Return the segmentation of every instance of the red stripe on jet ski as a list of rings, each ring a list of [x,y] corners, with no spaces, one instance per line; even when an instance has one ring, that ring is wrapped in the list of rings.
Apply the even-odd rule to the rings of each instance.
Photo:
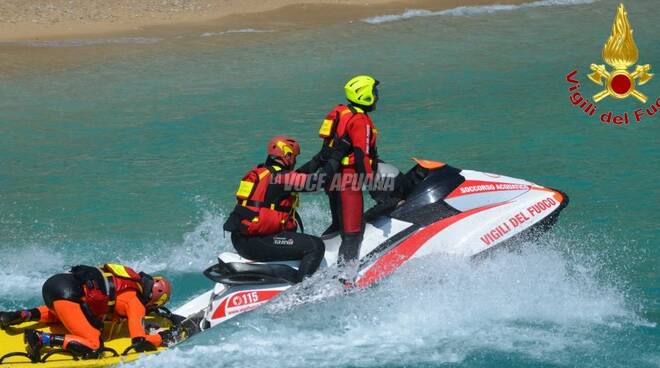
[[[283,290],[248,290],[227,295],[213,314],[211,319],[217,319],[227,317],[228,314],[233,315],[257,308],[258,306],[280,294]],[[239,312],[236,311],[236,308],[243,309]]]
[[[387,253],[378,259],[356,282],[356,286],[361,287],[365,287],[375,283],[392,273],[415,254],[427,241],[440,232],[451,225],[465,218],[492,208],[509,203],[510,202],[502,202],[490,205],[473,209],[439,221],[431,224],[413,234]]]
[[[221,304],[216,310],[212,316],[211,319],[217,319],[222,318],[226,316],[226,304],[229,299],[228,297],[224,299]]]
[[[516,190],[529,190],[531,185],[515,183],[497,182],[473,180],[466,180],[458,187],[451,192],[445,199],[449,199],[466,195],[482,193],[493,192]]]

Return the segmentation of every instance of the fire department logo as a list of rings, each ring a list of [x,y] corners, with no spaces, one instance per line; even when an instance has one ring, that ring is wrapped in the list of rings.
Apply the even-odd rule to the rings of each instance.
[[[650,73],[651,64],[635,65],[639,57],[639,52],[633,37],[633,30],[630,24],[624,4],[619,4],[613,24],[611,34],[605,43],[602,50],[602,59],[609,65],[609,69],[603,64],[591,64],[591,73],[586,76],[594,83],[605,88],[593,96],[591,102],[582,92],[580,88],[584,86],[578,77],[578,70],[575,69],[566,75],[565,80],[569,83],[568,98],[572,105],[583,112],[588,118],[597,117],[604,124],[611,124],[619,126],[634,123],[640,123],[657,115],[660,110],[660,97],[647,103],[648,97],[636,87],[644,85],[652,79],[654,75]],[[624,99],[632,96],[642,103],[648,105],[629,111],[618,112],[614,111],[598,112],[597,103],[609,96],[618,99]]]
[[[588,75],[589,79],[598,85],[605,86],[605,89],[593,96],[593,100],[597,102],[609,96],[619,99],[623,99],[632,96],[645,104],[648,97],[636,89],[636,85],[641,86],[647,83],[654,76],[649,72],[651,68],[650,64],[637,65],[632,73],[627,69],[637,62],[639,57],[639,52],[633,37],[633,30],[629,22],[624,5],[620,3],[615,17],[611,34],[603,47],[602,58],[613,70],[609,70],[603,65],[591,64],[592,73]]]

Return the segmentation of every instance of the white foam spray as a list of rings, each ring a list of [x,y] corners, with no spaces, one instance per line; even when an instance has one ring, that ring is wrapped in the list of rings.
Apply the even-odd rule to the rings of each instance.
[[[529,3],[525,3],[517,5],[503,5],[499,4],[479,6],[464,6],[438,11],[433,11],[422,9],[410,9],[405,11],[401,14],[384,15],[380,16],[366,18],[362,19],[363,22],[371,24],[378,24],[409,19],[419,17],[446,16],[464,16],[486,14],[491,14],[501,12],[513,11],[522,9],[555,6],[563,6],[583,4],[587,4],[595,2],[597,0],[543,0]]]
[[[0,309],[4,308],[9,309],[13,308],[26,307],[25,300],[41,298],[41,286],[46,279],[53,274],[64,271],[66,264],[64,257],[56,252],[51,251],[46,248],[35,245],[30,245],[17,248],[12,248],[11,256],[0,257]]]
[[[273,30],[262,30],[250,28],[245,28],[243,29],[234,29],[236,30],[231,29],[226,31],[216,32],[206,32],[201,34],[200,36],[203,37],[219,36],[224,35],[230,34],[249,33],[271,33],[275,31]]]
[[[630,306],[619,286],[602,280],[590,259],[573,258],[547,244],[533,244],[518,252],[503,253],[479,262],[432,256],[408,262],[399,271],[376,287],[347,295],[327,292],[328,284],[322,282],[306,292],[324,296],[305,305],[293,298],[281,298],[268,307],[243,316],[197,337],[181,347],[136,363],[140,367],[192,366],[209,365],[228,367],[258,366],[264,362],[276,362],[280,367],[406,366],[463,362],[471,354],[488,351],[522,355],[547,364],[570,364],[572,357],[563,353],[568,349],[595,356],[608,345],[604,335],[620,336],[625,330],[646,324]]]

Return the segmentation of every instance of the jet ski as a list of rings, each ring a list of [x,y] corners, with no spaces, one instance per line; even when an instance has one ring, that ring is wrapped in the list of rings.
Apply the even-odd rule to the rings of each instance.
[[[418,163],[404,175],[394,168],[394,190],[383,191],[381,199],[376,195],[377,205],[365,213],[366,225],[359,256],[359,265],[354,285],[358,288],[368,287],[394,272],[408,260],[421,257],[449,255],[470,258],[481,257],[522,239],[538,236],[552,228],[562,210],[568,203],[568,197],[563,192],[520,179],[472,170],[463,170],[440,162],[414,159]],[[298,261],[258,262],[243,258],[236,253],[226,252],[219,255],[217,263],[204,271],[204,275],[215,283],[213,289],[193,299],[174,312],[183,316],[203,330],[222,324],[230,319],[259,307],[290,289],[296,280]],[[341,238],[337,233],[324,237],[326,252],[320,269],[336,267]],[[379,171],[388,164],[378,164]]]

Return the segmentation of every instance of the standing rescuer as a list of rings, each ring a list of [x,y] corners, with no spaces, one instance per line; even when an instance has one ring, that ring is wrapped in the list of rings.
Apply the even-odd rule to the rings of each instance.
[[[148,309],[157,308],[164,305],[171,297],[171,284],[164,278],[136,272],[127,266],[109,263],[98,268],[84,265],[73,266],[69,273],[55,274],[44,283],[42,290],[45,305],[33,309],[10,312],[0,312],[0,326],[4,329],[9,326],[31,321],[37,321],[48,324],[61,323],[66,329],[68,333],[64,335],[48,333],[29,329],[24,330],[25,341],[28,346],[28,354],[33,361],[39,360],[41,347],[60,347],[76,355],[86,358],[96,358],[103,344],[101,340],[101,331],[104,319],[127,318],[130,336],[135,349],[140,352],[154,350],[160,345],[174,342],[174,338],[169,331],[146,335],[143,325],[143,321]]]
[[[265,261],[300,260],[298,282],[314,273],[318,268],[324,256],[325,248],[323,241],[319,237],[297,232],[298,226],[302,227],[302,222],[296,211],[298,204],[298,192],[314,190],[319,178],[316,174],[306,174],[293,171],[300,151],[300,145],[295,139],[285,136],[276,136],[268,143],[267,150],[268,155],[266,161],[250,170],[242,179],[236,194],[237,204],[224,225],[225,230],[231,232],[231,240],[239,255],[252,260]],[[322,170],[327,175],[333,175],[343,154],[349,150],[347,146],[340,144],[339,152],[329,156]]]
[[[323,120],[319,133],[323,141],[322,150],[298,170],[302,172],[314,172],[327,161],[329,156],[337,154],[336,150],[340,142],[348,143],[349,148],[346,154],[342,157],[339,172],[340,176],[339,180],[332,180],[333,184],[339,183],[339,185],[330,185],[327,189],[332,216],[332,223],[324,234],[340,231],[342,240],[339,252],[339,265],[355,261],[358,257],[364,230],[364,221],[363,217],[364,205],[361,185],[355,185],[371,178],[377,164],[377,155],[376,144],[377,130],[368,113],[375,110],[378,99],[377,80],[367,75],[359,75],[349,80],[344,87],[348,105],[338,104]]]

